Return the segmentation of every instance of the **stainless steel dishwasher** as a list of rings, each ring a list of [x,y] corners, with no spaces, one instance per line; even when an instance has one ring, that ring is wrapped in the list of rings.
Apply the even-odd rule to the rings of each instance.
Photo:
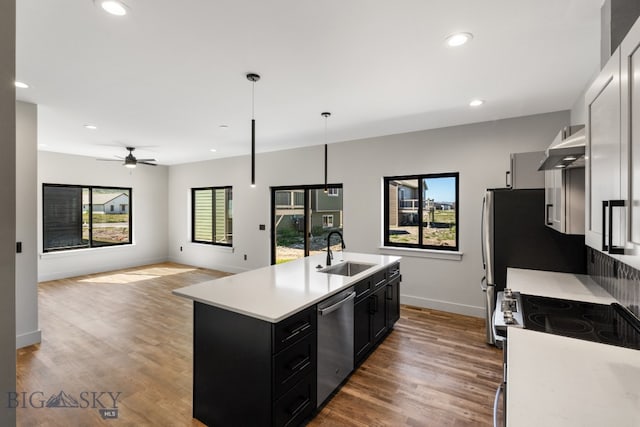
[[[319,407],[327,398],[353,370],[354,362],[354,303],[355,293],[352,287],[337,294],[318,304],[317,311],[318,315],[317,328],[317,406]]]

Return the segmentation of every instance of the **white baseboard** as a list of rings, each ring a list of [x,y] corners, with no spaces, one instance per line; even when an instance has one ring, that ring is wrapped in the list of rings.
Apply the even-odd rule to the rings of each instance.
[[[486,311],[484,307],[480,307],[455,303],[444,301],[400,294],[400,300],[401,304],[404,304],[418,307],[450,312],[458,314],[471,316],[475,317],[484,318]]]
[[[223,272],[236,274],[245,272],[251,270],[251,268],[241,268],[228,265],[209,264],[205,265],[189,264],[191,263],[185,264],[184,261],[175,257],[169,257],[168,261],[173,262],[179,264],[187,265],[191,265],[196,267],[214,270],[218,270]]]
[[[130,262],[120,263],[113,263],[103,264],[98,266],[92,262],[85,263],[81,262],[77,263],[82,266],[71,270],[61,271],[55,271],[46,273],[42,273],[40,268],[38,272],[38,282],[61,279],[80,276],[90,274],[106,272],[152,264],[165,262],[168,260],[165,256],[160,258],[155,258],[141,259]]]
[[[31,345],[36,344],[41,342],[41,330],[37,330],[28,333],[20,334],[16,336],[16,350]]]

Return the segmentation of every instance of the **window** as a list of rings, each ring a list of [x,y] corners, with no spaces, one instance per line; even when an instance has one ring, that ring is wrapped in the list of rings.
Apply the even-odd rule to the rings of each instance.
[[[331,187],[333,188],[328,188],[327,195],[331,197],[339,197],[339,188],[335,188]]]
[[[132,192],[131,188],[107,187],[49,184],[43,184],[43,252],[131,244],[132,238],[132,221],[130,205]],[[116,213],[113,208],[115,204],[128,207]]]
[[[322,218],[322,222],[323,228],[328,228],[333,227],[333,215],[323,215]]]
[[[228,246],[232,246],[232,187],[226,186],[224,187],[218,187],[196,188],[192,189],[192,241],[196,243],[203,243],[217,245]]]
[[[458,231],[458,217],[459,205],[458,201],[459,173],[444,173],[406,176],[384,177],[384,245],[389,246],[457,251],[459,239]]]

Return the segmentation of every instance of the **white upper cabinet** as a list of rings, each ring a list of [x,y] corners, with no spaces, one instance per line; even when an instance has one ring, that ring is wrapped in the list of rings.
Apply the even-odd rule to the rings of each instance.
[[[588,245],[599,250],[609,252],[609,239],[613,245],[621,245],[620,224],[619,218],[610,223],[609,212],[612,200],[621,200],[621,180],[620,176],[621,158],[621,141],[620,52],[619,48],[609,60],[585,95],[587,117],[586,132],[586,199],[585,238]],[[613,215],[615,217],[620,216],[618,207]],[[609,234],[609,223],[613,231]]]
[[[631,29],[617,50],[586,94],[587,121],[586,176],[586,243],[590,246],[604,252],[636,268],[640,268],[640,19]]]
[[[547,226],[565,234],[572,234],[581,235],[585,233],[585,201],[584,197],[585,189],[585,169],[580,167],[574,168],[545,170],[545,203],[546,215],[545,222]]]
[[[621,188],[622,198],[626,200],[626,215],[629,219],[625,233],[625,254],[634,259],[640,258],[640,19],[631,29],[621,44],[621,142],[622,152],[621,175],[626,178],[621,180]],[[632,263],[637,267],[640,263],[629,259],[626,255],[623,261]]]

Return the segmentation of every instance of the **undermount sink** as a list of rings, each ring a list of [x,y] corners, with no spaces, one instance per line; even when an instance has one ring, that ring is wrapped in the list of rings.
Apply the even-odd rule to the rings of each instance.
[[[340,275],[347,276],[353,276],[358,274],[375,266],[375,264],[370,264],[347,261],[332,266],[326,267],[318,271],[323,273]]]

